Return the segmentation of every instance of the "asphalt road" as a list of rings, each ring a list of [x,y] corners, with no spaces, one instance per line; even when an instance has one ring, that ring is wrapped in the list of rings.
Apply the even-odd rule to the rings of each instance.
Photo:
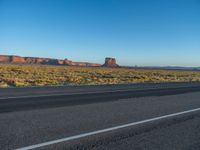
[[[184,150],[191,150],[200,149],[200,109],[195,111],[169,117],[126,127],[80,138],[56,143],[55,140],[64,139],[75,136],[89,133],[128,124],[177,113],[200,108],[200,88],[198,84],[177,84],[164,85],[158,85],[154,86],[151,84],[138,87],[131,87],[134,85],[126,85],[124,88],[123,85],[113,86],[109,86],[110,90],[105,91],[104,87],[100,88],[101,86],[96,87],[92,86],[94,88],[98,88],[101,90],[89,91],[85,86],[79,88],[83,88],[81,93],[75,93],[72,89],[67,93],[65,92],[60,95],[50,92],[45,95],[42,93],[35,95],[27,94],[25,89],[19,94],[18,89],[6,89],[0,90],[1,99],[0,100],[0,149],[7,150],[26,147],[48,142],[55,142],[54,144],[43,146],[36,149],[93,149],[97,150],[104,149],[124,149],[153,150],[157,149]],[[4,91],[12,90],[11,96]],[[27,91],[31,90],[35,88],[28,88]],[[113,92],[111,91],[113,87]],[[38,95],[43,94],[43,96]]]
[[[131,84],[127,84],[107,85],[96,85],[76,86],[55,86],[39,87],[19,88],[10,88],[0,89],[0,98],[5,97],[33,96],[50,95],[57,95],[76,94],[83,93],[102,92],[114,91],[121,90],[119,91],[126,90],[137,90],[154,89],[169,88],[188,87],[193,87],[200,86],[200,82],[196,82],[186,83],[182,82],[183,83],[149,83]]]

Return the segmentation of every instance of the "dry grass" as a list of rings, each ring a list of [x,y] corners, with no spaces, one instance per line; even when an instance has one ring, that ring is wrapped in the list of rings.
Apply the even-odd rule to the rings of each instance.
[[[131,83],[155,82],[175,82],[200,81],[200,72],[196,71],[180,71],[158,70],[136,69],[114,68],[86,68],[78,67],[56,66],[21,65],[0,64],[0,87],[8,87],[12,86],[17,87],[33,86],[56,85],[72,85],[95,84],[108,84]]]

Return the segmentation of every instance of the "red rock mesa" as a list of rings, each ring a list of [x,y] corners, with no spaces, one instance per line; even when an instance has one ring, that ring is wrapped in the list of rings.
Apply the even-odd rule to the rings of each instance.
[[[115,58],[107,58],[105,59],[105,63],[103,65],[95,63],[83,62],[74,62],[70,60],[66,59],[63,60],[59,59],[46,58],[32,57],[25,57],[10,55],[12,56],[6,55],[0,55],[0,63],[5,63],[22,64],[36,64],[53,65],[60,65],[75,66],[92,67],[102,67],[100,66],[107,67],[118,67],[118,64],[117,66]]]
[[[114,58],[107,57],[106,59],[105,57],[105,63],[101,66],[106,67],[118,67],[120,66],[116,63],[116,59]]]

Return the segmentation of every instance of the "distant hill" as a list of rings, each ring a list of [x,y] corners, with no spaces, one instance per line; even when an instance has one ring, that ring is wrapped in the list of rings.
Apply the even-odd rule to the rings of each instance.
[[[170,70],[181,70],[185,71],[183,70],[190,71],[200,71],[200,67],[188,67],[174,66],[120,66],[124,68],[128,68],[132,69],[130,68],[135,69],[155,69]]]
[[[103,64],[94,63],[86,62],[75,62],[71,60],[67,59],[59,59],[49,58],[31,57],[24,57],[12,55],[0,55],[0,63],[4,63],[19,64],[31,64],[50,65],[60,65],[73,66],[92,67],[118,67],[122,68],[139,69],[157,69],[176,70],[193,70],[200,71],[200,67],[190,67],[172,66],[119,66],[117,63],[115,58],[107,57],[105,59],[105,63]]]
[[[48,58],[32,57],[24,57],[12,55],[0,55],[0,63],[4,63],[21,64],[33,64],[50,65],[58,65],[75,66],[92,67],[102,67],[100,66],[107,67],[118,67],[118,64],[117,66],[115,58],[109,58],[109,57],[105,59],[105,63],[103,65],[95,63],[83,62],[73,62],[72,60],[64,59],[63,60],[61,59]]]

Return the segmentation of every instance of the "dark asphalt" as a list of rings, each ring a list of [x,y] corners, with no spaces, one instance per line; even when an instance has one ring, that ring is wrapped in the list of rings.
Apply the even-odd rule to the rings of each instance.
[[[82,101],[68,106],[68,102],[63,104],[62,106],[56,104],[56,100],[62,99],[68,101],[69,99],[68,95],[53,97],[49,96],[40,98],[24,98],[0,99],[0,105],[1,109],[0,116],[0,149],[4,150],[8,150],[45,142],[71,136],[129,123],[173,113],[189,110],[200,107],[200,89],[198,85],[183,85],[186,87],[170,87],[168,86],[163,89],[159,88],[152,90],[132,90],[128,89],[128,92],[123,93],[117,92],[112,92],[97,94],[80,94],[71,96],[76,100],[80,99]],[[166,119],[148,124],[141,125],[115,131],[94,136],[69,142],[65,142],[41,148],[44,149],[114,149],[143,149],[147,150],[152,149],[176,149],[180,150],[185,149],[192,150],[200,148],[200,112],[193,113],[169,119]],[[44,100],[48,106],[44,107],[39,107],[33,104]],[[28,109],[27,109],[23,101],[32,101],[29,106],[34,105]],[[55,105],[48,105],[48,101],[54,101]],[[7,106],[14,104],[18,109]]]
[[[33,91],[31,90],[42,91],[50,92],[49,88],[54,89],[53,87],[41,88],[27,88],[28,93],[27,95],[26,89],[22,88],[26,95],[17,96],[13,97],[3,96],[0,99],[0,113],[7,112],[25,110],[45,108],[49,108],[66,106],[79,105],[94,103],[113,101],[128,98],[144,97],[151,96],[159,96],[170,95],[181,94],[189,92],[196,92],[200,91],[200,83],[194,83],[190,84],[182,83],[167,83],[163,84],[147,84],[125,85],[118,85],[115,87],[114,85],[108,86],[87,86],[73,87],[70,90],[69,87],[54,87],[57,88],[62,88],[65,90],[69,90],[65,93],[59,94],[49,93],[45,95],[43,94],[29,94]],[[17,94],[19,89],[14,88],[12,89],[2,89],[1,93],[0,95],[4,95],[3,93],[8,90],[16,90],[9,93],[12,93],[12,95]],[[91,92],[92,87],[96,90]],[[77,94],[77,87],[79,92]],[[81,88],[82,92],[80,93]]]
[[[72,94],[90,92],[104,92],[108,91],[125,90],[135,90],[154,89],[169,88],[188,87],[188,86],[191,87],[200,86],[200,82],[195,82],[187,83],[181,82],[183,83],[149,83],[131,84],[127,84],[107,85],[94,85],[74,86],[57,86],[39,87],[19,88],[10,88],[0,89],[0,98],[3,97],[7,97],[24,96],[43,95],[62,94]]]

